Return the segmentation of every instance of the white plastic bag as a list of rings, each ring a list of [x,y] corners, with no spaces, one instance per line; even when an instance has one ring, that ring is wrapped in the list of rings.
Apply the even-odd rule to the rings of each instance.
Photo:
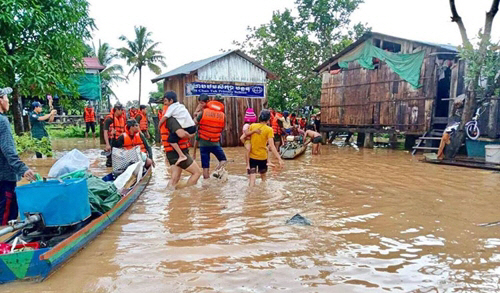
[[[88,170],[90,165],[89,159],[82,153],[78,149],[74,149],[66,154],[55,163],[50,170],[48,176],[53,178],[61,176],[74,171],[83,169]]]
[[[135,175],[136,177],[136,182],[140,181],[142,177],[142,172],[144,165],[145,164],[141,161],[129,166],[128,167],[124,172],[115,179],[113,183],[120,192],[125,187],[132,176]]]

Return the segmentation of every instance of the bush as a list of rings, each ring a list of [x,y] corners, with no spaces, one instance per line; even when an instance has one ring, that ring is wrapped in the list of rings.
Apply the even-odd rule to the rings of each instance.
[[[55,129],[51,127],[47,127],[47,131],[48,131],[50,136],[52,137],[59,138],[84,138],[85,136],[85,128],[83,127],[73,126],[69,126],[63,129]],[[99,125],[96,125],[96,133],[98,136],[99,132]]]
[[[48,157],[52,157],[53,155],[51,146],[50,141],[47,137],[42,138],[41,140],[37,139],[33,139],[30,134],[25,134],[18,136],[14,134],[14,138],[18,154],[22,154],[28,152],[38,152]]]

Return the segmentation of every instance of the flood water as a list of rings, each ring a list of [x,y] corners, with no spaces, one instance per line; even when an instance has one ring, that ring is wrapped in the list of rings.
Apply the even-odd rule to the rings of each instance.
[[[227,148],[229,181],[225,183],[209,180],[192,187],[171,191],[167,190],[167,175],[163,154],[156,148],[157,167],[148,187],[135,204],[93,242],[42,283],[2,284],[1,292],[332,292],[500,292],[500,226],[478,227],[480,223],[499,221],[500,174],[495,172],[427,164],[402,151],[343,148],[328,145],[322,147],[322,156],[311,156],[310,150],[300,158],[286,162],[285,170],[271,171],[269,183],[248,189],[242,148]],[[92,172],[105,175],[104,158],[99,156],[98,145],[89,140],[54,141],[57,157],[76,146],[92,159]],[[47,174],[54,159],[26,160],[43,175]],[[284,223],[298,212],[312,222],[312,226],[291,226]]]

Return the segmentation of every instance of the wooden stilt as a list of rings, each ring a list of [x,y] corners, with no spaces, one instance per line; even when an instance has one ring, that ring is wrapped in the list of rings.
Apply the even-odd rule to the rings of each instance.
[[[374,133],[367,133],[365,134],[364,147],[367,148],[374,148]]]

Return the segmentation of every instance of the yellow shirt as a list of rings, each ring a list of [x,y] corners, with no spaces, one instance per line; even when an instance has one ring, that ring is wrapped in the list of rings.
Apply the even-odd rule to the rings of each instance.
[[[286,129],[290,129],[291,127],[290,117],[287,117],[286,119],[283,117],[279,118],[278,118],[283,124],[283,128]]]
[[[252,135],[250,140],[251,146],[250,158],[257,160],[267,160],[268,155],[267,144],[269,138],[273,138],[274,136],[272,128],[264,124],[259,123],[255,123],[250,126],[249,131],[253,131],[258,129],[262,130],[260,134],[256,134],[256,133]]]

